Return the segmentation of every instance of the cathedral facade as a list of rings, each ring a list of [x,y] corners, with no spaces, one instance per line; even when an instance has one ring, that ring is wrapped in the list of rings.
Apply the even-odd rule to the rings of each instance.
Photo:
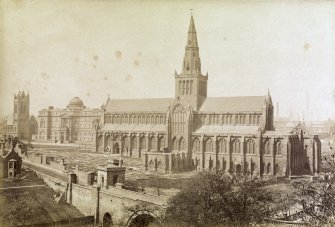
[[[175,72],[175,97],[159,99],[132,99],[118,100],[108,99],[102,110],[100,120],[100,126],[95,136],[96,151],[101,152],[108,151],[125,156],[141,158],[144,169],[165,173],[193,170],[221,170],[229,172],[241,172],[246,171],[263,175],[289,176],[293,175],[310,174],[317,172],[320,168],[321,148],[320,141],[317,136],[310,137],[306,141],[302,130],[293,132],[275,130],[273,123],[274,119],[274,108],[270,92],[263,96],[229,97],[207,97],[207,83],[210,76],[202,74],[196,30],[193,17],[191,18],[181,73]]]

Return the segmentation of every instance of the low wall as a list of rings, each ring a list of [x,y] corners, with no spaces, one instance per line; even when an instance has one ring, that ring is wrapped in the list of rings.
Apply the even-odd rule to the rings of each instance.
[[[22,165],[27,167],[28,168],[39,172],[42,173],[46,174],[50,176],[66,182],[68,181],[68,178],[66,174],[65,175],[63,171],[56,170],[49,167],[45,165],[39,164],[34,163],[29,161],[30,160],[23,160]]]
[[[67,189],[67,187],[68,183],[57,178],[55,178],[46,174],[36,171],[35,171],[37,176],[41,178],[45,183],[47,185],[51,188],[56,192],[61,192],[66,193]]]
[[[48,223],[44,223],[28,225],[24,225],[27,227],[51,227],[55,226],[70,227],[91,227],[95,226],[94,223],[94,216],[87,216],[85,217],[81,217],[56,221]]]

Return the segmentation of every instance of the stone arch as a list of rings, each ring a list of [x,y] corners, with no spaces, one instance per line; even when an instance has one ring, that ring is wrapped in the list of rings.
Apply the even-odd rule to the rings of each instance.
[[[223,159],[222,157],[222,162],[221,169],[224,171],[226,171],[227,167],[227,162],[224,157]]]
[[[174,151],[178,150],[178,141],[176,137],[175,136],[172,140],[172,150]]]
[[[148,151],[154,151],[155,150],[157,141],[155,136],[150,136],[149,139],[149,144]]]
[[[208,166],[209,170],[212,170],[214,166],[214,162],[213,164],[214,161],[210,155],[210,157],[208,161]]]
[[[275,166],[275,170],[274,175],[278,175],[280,172],[280,168],[278,163],[276,163]]]
[[[281,155],[282,153],[282,146],[281,141],[277,141],[276,146],[276,155]]]
[[[106,138],[106,145],[110,147],[112,146],[113,141],[113,137],[110,135],[109,134]]]
[[[227,153],[227,144],[225,139],[221,138],[219,141],[219,152],[222,153]]]
[[[199,138],[195,138],[193,141],[192,151],[195,152],[200,152],[200,142]]]
[[[178,150],[181,151],[185,151],[186,149],[186,143],[184,138],[182,136],[179,140],[178,145]]]
[[[156,215],[149,211],[145,210],[140,210],[133,213],[128,220],[126,224],[127,227],[145,227],[153,225],[154,226],[161,226],[161,224],[158,220],[158,218]]]
[[[247,141],[247,149],[246,153],[251,154],[255,154],[255,144],[254,140],[250,139]]]
[[[187,117],[184,109],[182,105],[180,104],[178,104],[174,106],[172,116],[172,124],[171,122],[172,133],[181,134],[183,134],[186,129],[185,126],[186,117]]]
[[[123,139],[122,145],[123,143],[122,153],[124,154],[128,154],[129,150],[129,143],[130,137],[128,135],[124,135],[122,141]]]
[[[131,139],[131,144],[130,149],[132,150],[137,148],[137,137],[136,136],[132,136]]]
[[[109,227],[113,226],[112,217],[110,213],[106,212],[103,217],[102,226],[103,227]]]
[[[208,138],[205,142],[205,152],[213,152],[213,140],[210,138]]]
[[[160,161],[158,161],[157,166],[158,168],[162,168],[163,167],[163,163]]]
[[[150,167],[154,167],[155,163],[152,159],[151,161],[150,159],[149,164]]]
[[[253,174],[254,173],[256,169],[256,165],[254,161],[252,159],[251,161],[250,172],[252,176]]]
[[[160,136],[158,140],[158,151],[163,151],[163,149],[165,146],[165,137],[164,136]]]
[[[232,143],[232,152],[235,153],[240,153],[240,142],[238,138],[237,138],[233,140]]]
[[[266,169],[266,174],[268,174],[268,176],[271,172],[271,163],[268,163]]]
[[[114,143],[113,152],[115,154],[119,154],[120,152],[120,147],[118,142],[116,142]]]
[[[236,167],[236,173],[240,174],[241,172],[242,174],[242,168],[241,164],[237,164]]]
[[[269,155],[270,153],[270,142],[268,139],[266,142],[265,140],[264,147],[264,154]]]

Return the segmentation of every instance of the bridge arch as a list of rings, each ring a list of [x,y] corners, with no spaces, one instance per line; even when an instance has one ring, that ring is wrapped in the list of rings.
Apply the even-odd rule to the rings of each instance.
[[[140,210],[133,213],[128,220],[126,226],[129,227],[140,227],[157,226],[162,226],[158,219],[157,215],[153,214],[152,212],[145,210]]]
[[[103,217],[103,220],[102,227],[111,227],[113,226],[112,217],[110,213],[106,212]]]

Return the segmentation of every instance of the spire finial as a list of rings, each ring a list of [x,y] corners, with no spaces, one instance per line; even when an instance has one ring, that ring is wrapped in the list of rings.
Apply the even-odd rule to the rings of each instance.
[[[191,16],[192,18],[193,14],[193,8],[190,8]]]

